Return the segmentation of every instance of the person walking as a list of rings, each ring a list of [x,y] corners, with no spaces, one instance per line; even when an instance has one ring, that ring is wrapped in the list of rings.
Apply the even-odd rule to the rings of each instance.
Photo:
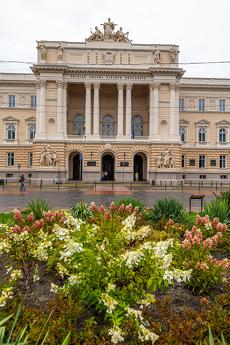
[[[19,184],[20,182],[20,191],[25,191],[25,177],[23,173],[20,175]]]

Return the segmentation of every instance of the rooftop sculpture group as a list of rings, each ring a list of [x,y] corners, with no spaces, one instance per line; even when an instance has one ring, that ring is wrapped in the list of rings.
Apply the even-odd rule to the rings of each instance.
[[[124,33],[122,27],[119,28],[116,32],[114,31],[116,26],[118,25],[113,22],[112,22],[110,18],[109,17],[107,21],[102,24],[104,32],[102,32],[96,25],[94,33],[91,29],[91,35],[85,40],[88,41],[109,41],[126,42],[130,42],[132,41],[128,38],[129,32]]]

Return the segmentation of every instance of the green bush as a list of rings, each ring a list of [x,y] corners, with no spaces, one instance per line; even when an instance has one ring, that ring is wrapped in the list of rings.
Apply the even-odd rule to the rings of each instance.
[[[153,204],[153,210],[149,213],[148,218],[151,221],[157,222],[162,221],[166,221],[170,219],[171,219],[175,222],[182,222],[185,218],[186,213],[182,203],[181,203],[175,199],[171,198],[164,198],[166,199],[161,199],[157,201]]]
[[[12,213],[8,212],[6,213],[2,212],[1,214],[0,212],[0,224],[7,224],[8,226],[12,226],[14,225],[14,221]]]
[[[209,216],[211,218],[209,219],[220,218],[218,219],[222,222],[229,223],[230,221],[230,208],[228,202],[228,200],[220,198],[218,198],[208,203],[210,204],[206,204],[204,210],[204,214]]]
[[[123,204],[126,206],[130,205],[130,203],[133,207],[134,208],[136,207],[142,212],[144,208],[144,203],[140,200],[130,197],[124,197],[120,199],[115,202],[115,204],[118,208],[119,207]]]
[[[93,214],[92,213],[88,204],[83,202],[79,202],[81,203],[75,203],[71,209],[70,211],[71,215],[75,218],[79,218],[83,220],[87,220],[85,219],[92,217]]]
[[[50,210],[50,206],[48,201],[44,200],[39,200],[33,200],[29,202],[28,203],[26,207],[26,212],[30,213],[31,211],[33,214],[35,219],[41,219],[43,216],[43,211],[47,212],[48,211]]]
[[[230,208],[230,189],[227,191],[223,192],[222,191],[218,197],[217,195],[217,199],[225,200],[229,203],[228,204]]]

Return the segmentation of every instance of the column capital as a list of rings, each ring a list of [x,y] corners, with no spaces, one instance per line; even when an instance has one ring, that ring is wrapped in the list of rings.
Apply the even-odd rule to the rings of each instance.
[[[95,82],[94,81],[93,86],[95,90],[99,90],[100,88],[100,83],[99,82]]]
[[[149,86],[150,90],[155,90],[153,89],[158,90],[159,90],[161,83],[157,82],[153,82],[155,83],[150,83]]]
[[[177,86],[177,83],[175,82],[170,82],[169,84],[169,88],[175,90]]]
[[[56,86],[59,88],[63,88],[64,86],[64,82],[61,80],[56,80]]]
[[[67,88],[67,84],[69,84],[65,81],[63,81],[63,86],[62,84],[63,89],[66,89]]]
[[[84,84],[86,89],[89,90],[91,90],[92,82],[85,82]]]
[[[126,89],[128,90],[132,90],[133,84],[131,83],[126,83]]]
[[[45,80],[38,80],[37,85],[38,88],[45,87],[46,87],[47,81]]]
[[[123,90],[124,87],[124,83],[120,82],[121,83],[117,83],[117,86],[118,90]]]

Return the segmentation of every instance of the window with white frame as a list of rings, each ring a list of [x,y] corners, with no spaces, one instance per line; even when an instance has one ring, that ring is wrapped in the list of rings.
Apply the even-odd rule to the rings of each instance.
[[[8,154],[7,152],[7,165],[10,166],[14,166],[14,153],[13,152],[9,152]]]
[[[184,111],[185,109],[185,105],[184,98],[179,98],[179,111]]]
[[[199,99],[198,102],[198,107],[199,111],[205,111],[205,99]]]
[[[226,168],[226,159],[227,161],[226,155],[220,155],[220,168],[224,168],[222,169]]]
[[[221,143],[225,143],[227,140],[227,132],[226,128],[221,127],[220,129],[219,127],[219,142]]]
[[[35,139],[36,129],[36,124],[34,123],[29,123],[28,126],[28,140],[33,140]]]
[[[132,121],[132,136],[135,137],[135,136],[139,137],[143,136],[143,133],[144,125],[142,116],[138,115],[134,115],[136,116],[133,116]]]
[[[179,127],[179,132],[180,140],[183,144],[186,140],[186,131],[185,127]]]
[[[16,138],[16,124],[12,123],[10,123],[6,125],[6,139],[9,140],[15,140]]]
[[[198,130],[198,140],[200,143],[208,141],[207,140],[207,131],[205,127],[199,127]]]
[[[225,99],[220,99],[219,102],[219,111],[221,112],[225,112]]]
[[[31,95],[31,108],[35,108],[36,106],[36,95]]]
[[[199,155],[199,168],[205,168],[206,164],[206,156],[204,155]]]
[[[112,115],[106,115],[103,117],[102,126],[102,135],[105,136],[115,136],[115,123],[114,119]]]
[[[8,105],[10,108],[14,108],[16,105],[16,99],[15,95],[9,95],[8,98]]]
[[[78,114],[74,116],[73,123],[73,131],[74,135],[81,136],[83,136],[85,133],[85,119],[84,115],[80,114]]]

